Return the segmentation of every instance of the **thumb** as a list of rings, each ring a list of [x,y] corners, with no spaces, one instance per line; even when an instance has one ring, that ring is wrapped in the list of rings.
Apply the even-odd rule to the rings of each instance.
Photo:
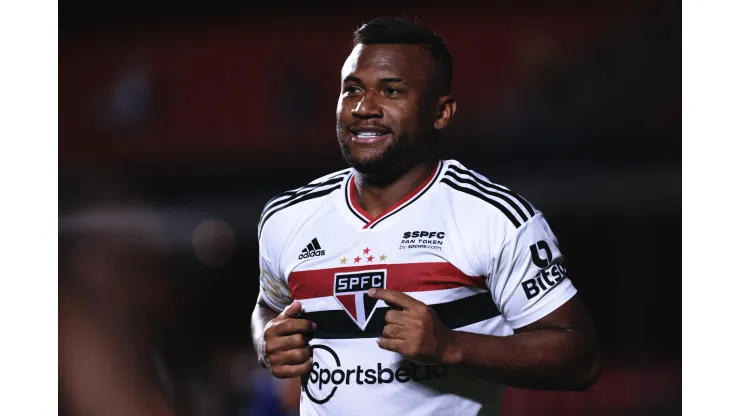
[[[282,313],[284,317],[290,318],[294,318],[298,316],[302,309],[302,305],[299,301],[295,301],[287,307]]]

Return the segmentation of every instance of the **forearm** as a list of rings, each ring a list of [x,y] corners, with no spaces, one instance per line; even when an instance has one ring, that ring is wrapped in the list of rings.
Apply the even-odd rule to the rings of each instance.
[[[599,371],[598,348],[594,339],[586,333],[568,329],[551,329],[543,328],[521,332],[505,337],[488,336],[457,331],[453,331],[454,347],[445,361],[473,368],[509,386],[531,389],[566,390],[582,390],[590,386],[596,379]]]
[[[276,318],[279,314],[279,313],[275,311],[264,303],[265,302],[258,298],[258,302],[253,312],[251,320],[251,328],[254,347],[258,355],[258,360],[263,367],[265,366],[264,359],[264,352],[261,344],[266,325],[272,320]]]

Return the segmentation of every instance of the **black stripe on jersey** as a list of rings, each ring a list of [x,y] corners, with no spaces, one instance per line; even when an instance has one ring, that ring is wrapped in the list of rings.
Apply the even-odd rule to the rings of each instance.
[[[519,206],[519,205],[505,194],[489,190],[485,188],[476,181],[467,177],[460,177],[451,171],[447,171],[444,175],[454,179],[457,182],[472,185],[482,193],[495,198],[501,199],[513,208],[523,221],[521,222],[526,222],[529,218]]]
[[[341,182],[348,173],[349,171],[331,177],[320,183],[312,184],[290,191],[288,191],[274,197],[268,202],[263,210],[263,217],[268,211],[281,204],[288,203],[294,199],[306,194],[319,187],[324,185],[328,185]],[[279,198],[287,197],[289,197],[278,201]]]
[[[440,162],[437,172],[434,177],[429,183],[426,188],[410,200],[393,212],[376,221],[374,224],[369,227],[371,229],[378,225],[381,222],[397,213],[407,206],[408,206],[414,202],[427,192],[430,188],[431,189],[435,182],[438,178],[443,169]]]
[[[278,195],[269,200],[265,207],[262,211],[259,222],[259,229],[264,221],[264,217],[269,213],[269,211],[281,205],[287,206],[288,203],[309,193],[319,187],[324,185],[328,185],[340,182],[350,173],[349,168],[318,183],[310,183],[310,184]],[[285,199],[278,200],[278,199],[283,198]]]
[[[373,314],[364,332],[356,325],[344,310],[321,311],[304,313],[300,317],[316,323],[317,327],[312,333],[313,338],[330,339],[376,338],[381,336],[385,325],[385,313],[392,308],[386,307],[379,307]],[[455,329],[493,318],[501,315],[493,301],[490,293],[486,292],[444,303],[429,305],[437,314],[443,323],[450,329]]]
[[[491,199],[487,197],[478,191],[463,187],[453,182],[447,178],[442,178],[440,182],[445,184],[456,190],[470,195],[478,198],[492,205],[498,209],[513,223],[516,228],[520,228],[521,224],[511,211],[505,207],[499,202]]]
[[[280,211],[293,205],[313,199],[325,196],[334,191],[341,188],[341,184],[338,184],[330,188],[322,189],[318,191],[305,194],[297,198],[292,198],[289,202],[274,209],[270,212],[265,215],[261,220],[259,226],[258,235],[258,239],[261,238],[261,233],[267,220],[276,213]]]
[[[449,165],[450,169],[467,176],[474,180],[481,185],[490,189],[498,191],[509,195],[515,198],[525,208],[531,217],[535,216],[535,212],[531,204],[525,199],[511,190],[505,188],[505,187],[488,182],[478,177],[470,171],[463,169],[453,165]]]

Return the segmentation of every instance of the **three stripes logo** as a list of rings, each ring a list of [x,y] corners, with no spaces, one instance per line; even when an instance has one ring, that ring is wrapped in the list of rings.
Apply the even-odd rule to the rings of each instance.
[[[311,242],[304,248],[298,258],[300,260],[307,259],[312,257],[316,257],[325,255],[325,250],[322,249],[317,239],[318,238],[313,238]]]

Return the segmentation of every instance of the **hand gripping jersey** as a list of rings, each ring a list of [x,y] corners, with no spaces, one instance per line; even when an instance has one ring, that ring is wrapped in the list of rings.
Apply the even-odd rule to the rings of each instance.
[[[401,355],[381,349],[376,343],[385,325],[384,316],[389,306],[366,295],[369,288],[380,287],[401,291],[433,308],[444,323],[453,330],[508,337],[514,329],[526,326],[551,313],[577,293],[566,275],[558,243],[542,214],[522,197],[451,160],[442,161],[423,184],[377,218],[372,218],[357,205],[352,168],[319,178],[304,187],[280,194],[265,206],[258,229],[260,253],[261,296],[275,311],[281,311],[294,300],[301,300],[303,317],[318,324],[310,343],[314,362],[312,370],[303,380],[301,415],[467,415],[498,414],[504,386],[455,366],[415,364]]]

